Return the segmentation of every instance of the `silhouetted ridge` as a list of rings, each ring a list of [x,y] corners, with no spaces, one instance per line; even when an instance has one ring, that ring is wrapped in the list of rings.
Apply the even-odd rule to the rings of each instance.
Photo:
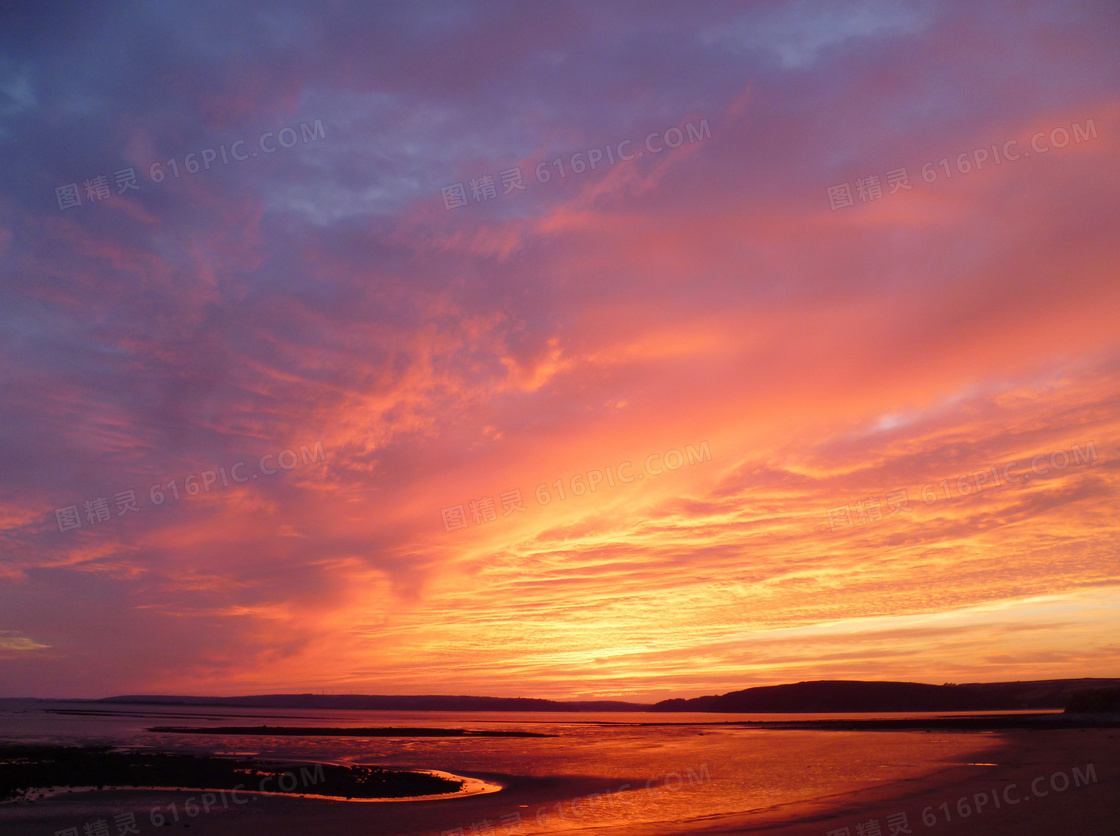
[[[1092,714],[1103,713],[1120,714],[1120,688],[1104,688],[1074,692],[1066,708],[1066,713],[1088,713]]]
[[[842,681],[817,681],[753,688],[717,696],[667,700],[654,704],[654,711],[687,711],[732,713],[927,712],[1025,710],[1058,709],[1065,707],[1073,693],[1094,680],[1059,680],[1032,682],[930,685],[917,683]]]

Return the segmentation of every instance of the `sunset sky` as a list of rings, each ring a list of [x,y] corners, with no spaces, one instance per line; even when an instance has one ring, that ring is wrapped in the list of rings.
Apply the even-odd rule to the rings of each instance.
[[[1120,675],[1120,4],[1101,2],[381,3],[138,2],[6,4],[0,15],[0,697],[312,692],[655,699],[822,678],[982,681]]]

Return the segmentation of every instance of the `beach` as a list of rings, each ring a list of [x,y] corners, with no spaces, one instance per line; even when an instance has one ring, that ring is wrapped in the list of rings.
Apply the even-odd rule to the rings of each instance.
[[[468,775],[504,787],[500,792],[467,798],[375,804],[272,796],[247,796],[241,804],[215,802],[202,812],[198,792],[109,790],[95,793],[62,793],[36,803],[0,808],[0,830],[14,836],[48,836],[101,819],[111,825],[122,816],[134,816],[140,833],[185,831],[220,836],[253,834],[347,836],[361,832],[391,836],[490,833],[609,833],[621,836],[653,836],[657,834],[696,834],[704,836],[755,832],[821,836],[857,836],[876,821],[883,836],[891,833],[890,821],[915,833],[1032,836],[1036,834],[1115,834],[1120,823],[1120,731],[1113,729],[1043,731],[1020,730],[995,733],[959,733],[953,744],[975,745],[978,759],[973,765],[948,765],[858,789],[759,808],[708,813],[709,803],[700,792],[669,818],[652,817],[647,795],[674,789],[667,778],[650,790],[640,775],[622,781],[618,775],[559,776],[523,776],[495,773]],[[616,811],[608,823],[590,812],[610,807]],[[870,748],[881,732],[862,732]],[[683,779],[677,801],[688,799]],[[193,816],[186,815],[190,798],[195,799]],[[627,810],[642,814],[628,822]]]
[[[914,833],[951,834],[961,836],[1056,836],[1067,833],[1082,836],[1112,836],[1120,832],[1120,732],[1114,729],[1047,731],[1020,730],[1001,733],[1002,745],[989,755],[996,765],[954,767],[933,773],[920,780],[884,786],[783,809],[770,810],[705,826],[663,831],[708,836],[748,832],[788,834],[792,836],[823,836],[846,827],[853,836],[857,835],[857,825],[877,821],[883,834],[889,834],[888,817],[905,813],[907,825]],[[977,813],[976,795],[982,793],[988,798]],[[962,798],[970,814],[962,816],[956,807]],[[1065,784],[1060,775],[1069,776],[1069,786],[1059,791]],[[1088,782],[1075,787],[1079,775]],[[996,808],[993,792],[1002,799]]]

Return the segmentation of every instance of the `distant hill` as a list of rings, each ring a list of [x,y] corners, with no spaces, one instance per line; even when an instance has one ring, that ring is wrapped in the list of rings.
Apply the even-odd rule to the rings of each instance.
[[[815,681],[775,686],[758,687],[716,696],[666,700],[655,704],[652,710],[666,712],[765,713],[900,712],[936,712],[1064,709],[1075,692],[1094,686],[1120,684],[1118,680],[1081,679],[1019,682],[933,685],[903,682]]]
[[[205,697],[131,695],[106,698],[97,702],[158,705],[197,706],[213,706],[281,709],[286,708],[350,710],[451,711],[569,712],[646,711],[651,709],[651,705],[616,701],[577,701],[563,702],[544,699],[433,695],[406,696],[284,694],[220,698]]]
[[[1077,713],[1100,714],[1108,713],[1115,714],[1120,714],[1120,688],[1101,688],[1076,692],[1069,702],[1066,708],[1066,713]]]
[[[557,701],[544,699],[433,695],[405,696],[288,694],[218,698],[211,697],[140,695],[110,697],[98,702],[126,704],[232,707],[238,708],[433,711],[592,712],[620,711],[627,712],[796,713],[1001,711],[1065,709],[1075,693],[1093,689],[1120,687],[1120,679],[1072,679],[1017,682],[934,685],[908,682],[820,681],[757,687],[718,695],[666,700],[652,704],[611,701]]]

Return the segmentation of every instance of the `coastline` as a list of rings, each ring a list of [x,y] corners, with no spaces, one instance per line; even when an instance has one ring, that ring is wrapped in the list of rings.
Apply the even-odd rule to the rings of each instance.
[[[688,821],[671,822],[613,823],[606,832],[601,826],[572,827],[569,820],[562,832],[630,836],[726,836],[749,833],[827,836],[835,830],[843,836],[857,836],[857,825],[877,820],[883,836],[891,832],[887,817],[905,813],[910,832],[972,836],[1036,836],[1075,833],[1079,836],[1115,836],[1120,809],[1120,730],[1106,728],[1081,730],[1013,730],[994,733],[999,745],[985,752],[982,763],[943,765],[919,777],[886,782],[873,787],[727,815],[706,816],[700,807]],[[264,796],[245,806],[213,809],[208,815],[176,823],[203,834],[242,836],[247,832],[292,836],[348,836],[363,831],[385,834],[436,834],[488,818],[500,834],[498,815],[519,809],[532,810],[562,798],[603,790],[603,778],[537,777],[459,772],[455,777],[503,789],[474,797],[405,798],[389,809],[310,797]],[[2,819],[5,836],[43,836],[72,825],[80,819],[107,818],[132,810],[143,823],[149,809],[158,808],[169,821],[168,808],[177,803],[181,809],[189,793],[166,790],[136,790],[60,794],[41,804],[8,807]],[[1094,780],[1059,792],[1049,786],[1054,774],[1074,775],[1074,769]],[[1017,802],[987,803],[980,812],[961,817],[956,809],[960,798],[974,808],[977,793]],[[527,816],[525,834],[560,832],[556,827],[539,829]],[[1046,795],[1031,795],[1032,781]],[[923,810],[935,821],[923,821]]]
[[[459,790],[447,793],[412,796],[367,798],[319,794],[308,792],[292,792],[257,790],[240,790],[255,801],[258,797],[269,798],[309,799],[337,802],[345,804],[392,803],[441,800],[450,800],[499,792],[505,788],[502,784],[434,769],[414,769],[407,772],[432,776],[463,783]],[[97,792],[193,793],[207,793],[223,796],[231,791],[227,788],[175,786],[148,786],[118,785],[92,786],[55,786],[43,788],[34,788],[33,801],[70,795]],[[13,806],[28,802],[24,800],[8,799],[0,802],[0,807]]]
[[[995,765],[953,765],[915,780],[888,783],[873,788],[707,821],[699,821],[661,828],[664,834],[691,834],[695,836],[720,836],[748,833],[770,833],[794,836],[825,836],[835,830],[857,834],[857,825],[876,819],[883,834],[890,832],[886,817],[904,813],[912,833],[951,834],[962,836],[1054,836],[1065,833],[1081,836],[1115,836],[1120,819],[1120,732],[1109,728],[1081,730],[1019,730],[998,732],[1003,744],[989,755]],[[1095,781],[1058,792],[1047,784],[1059,772],[1071,777],[1078,768],[1083,776],[1090,764]],[[982,793],[989,798],[981,813],[975,813],[975,796]],[[962,817],[955,809],[959,799],[966,799],[970,814]],[[997,809],[991,798],[992,791],[1017,803],[1002,802]],[[1045,796],[1032,795],[1030,788],[1035,781]],[[923,823],[922,811],[928,811],[930,819]]]
[[[262,797],[312,798],[332,801],[367,802],[452,799],[500,791],[500,785],[435,769],[387,770],[377,765],[301,759],[277,761],[92,747],[22,746],[0,746],[0,806],[17,807],[59,797],[104,792],[192,792],[200,797],[190,799],[191,815],[200,802],[205,808],[239,806]]]

